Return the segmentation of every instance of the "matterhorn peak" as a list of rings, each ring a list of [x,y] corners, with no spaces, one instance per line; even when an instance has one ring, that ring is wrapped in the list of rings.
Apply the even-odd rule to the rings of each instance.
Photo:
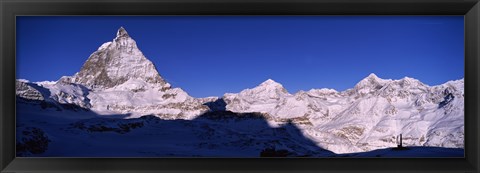
[[[129,36],[126,30],[122,27],[120,27],[117,32],[117,38],[122,37],[129,37]]]
[[[92,89],[103,89],[112,88],[120,85],[128,81],[142,81],[151,84],[160,85],[161,88],[170,88],[170,85],[163,80],[157,71],[153,63],[144,56],[137,46],[135,41],[131,38],[123,27],[120,27],[117,32],[117,37],[111,42],[104,43],[97,51],[93,52],[84,64],[79,72],[72,78],[71,82],[81,84]]]

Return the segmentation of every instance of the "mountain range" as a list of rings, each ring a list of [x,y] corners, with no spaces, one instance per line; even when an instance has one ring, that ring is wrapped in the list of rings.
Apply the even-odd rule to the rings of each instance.
[[[51,148],[61,148],[66,145],[92,147],[66,156],[75,156],[98,153],[99,150],[112,151],[103,155],[114,156],[117,151],[112,145],[120,143],[116,148],[127,147],[134,148],[140,144],[128,140],[148,136],[157,139],[147,139],[162,147],[148,146],[152,151],[148,152],[134,150],[136,154],[149,155],[153,152],[155,156],[243,156],[240,151],[249,156],[269,148],[281,149],[295,156],[329,156],[336,154],[367,152],[397,146],[399,134],[403,135],[403,146],[441,147],[446,148],[464,148],[464,79],[449,81],[441,85],[429,86],[416,79],[408,77],[396,80],[380,78],[373,73],[362,79],[352,88],[342,91],[324,88],[290,93],[279,83],[269,79],[255,87],[243,90],[238,93],[227,93],[222,97],[193,98],[180,88],[173,88],[158,72],[154,64],[144,56],[126,30],[122,26],[113,40],[100,46],[97,51],[93,52],[78,72],[71,76],[65,76],[56,81],[33,82],[23,79],[17,79],[16,84],[17,108],[17,152],[22,156],[64,156],[69,147],[55,151]],[[31,149],[36,146],[28,146],[28,141],[35,139],[37,143],[53,146],[37,152]],[[108,139],[113,142],[87,142],[99,138]],[[114,133],[113,137],[103,133]],[[159,145],[166,141],[169,145]]]

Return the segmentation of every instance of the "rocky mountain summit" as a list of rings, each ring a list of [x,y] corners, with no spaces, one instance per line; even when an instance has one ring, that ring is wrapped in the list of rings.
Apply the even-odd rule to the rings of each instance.
[[[146,115],[155,115],[167,119],[190,119],[208,110],[208,107],[203,105],[203,99],[197,99],[193,98],[180,88],[174,88],[162,78],[151,61],[147,59],[139,49],[135,41],[130,36],[122,26],[117,32],[116,36],[112,41],[104,43],[93,53],[89,57],[81,68],[80,71],[72,76],[65,76],[55,82],[45,82],[27,83],[18,79],[17,84],[17,96],[24,98],[31,98],[38,94],[31,87],[29,93],[23,93],[21,89],[25,90],[25,86],[36,86],[37,89],[44,90],[42,97],[47,98],[60,103],[73,104],[81,107],[90,109],[100,114],[108,115],[111,114],[124,114],[131,118]]]
[[[125,83],[130,80],[137,80],[152,84],[162,89],[169,89],[170,85],[158,73],[153,63],[144,56],[137,46],[136,42],[130,37],[125,29],[122,26],[117,32],[116,38],[113,39],[113,41],[104,43],[98,50],[91,54],[78,73],[77,73],[72,77],[66,77],[61,79],[62,81],[67,82],[81,84],[92,89],[108,89]],[[141,87],[136,89],[146,89]]]
[[[204,132],[213,136],[201,136],[202,141],[214,137],[220,139],[226,134],[235,134],[235,138],[222,143],[243,148],[265,139],[270,134],[277,134],[276,130],[252,127],[251,130],[241,131],[250,123],[249,117],[259,123],[263,123],[257,118],[262,117],[271,128],[287,126],[292,129],[298,129],[303,137],[313,141],[315,146],[337,153],[348,153],[369,151],[396,146],[398,135],[402,134],[405,146],[427,146],[457,148],[464,148],[464,79],[451,81],[435,86],[429,86],[416,79],[408,77],[396,80],[390,79],[383,79],[372,73],[357,83],[353,88],[341,91],[326,88],[290,93],[279,83],[271,79],[267,80],[255,87],[244,90],[238,93],[226,93],[223,97],[193,98],[180,88],[174,88],[161,77],[153,63],[145,57],[127,31],[123,27],[118,30],[114,39],[101,45],[85,62],[78,73],[52,82],[32,82],[20,79],[16,81],[17,105],[34,109],[40,108],[43,110],[28,114],[39,114],[39,112],[64,111],[71,115],[75,112],[90,111],[101,117],[116,115],[128,119],[151,116],[180,124],[186,130],[179,132],[188,134],[192,131],[212,130]],[[248,137],[263,136],[243,145],[239,144],[239,136]],[[201,127],[190,124],[183,120],[193,120],[203,115],[208,120],[200,119]],[[309,150],[299,146],[294,147],[282,146],[289,150],[301,149],[303,153],[311,153],[315,149]],[[246,124],[238,125],[240,120],[226,121],[225,117],[255,115],[242,117],[241,122]],[[100,123],[95,125],[94,130],[109,130]],[[125,131],[118,124],[113,124],[118,131]],[[288,139],[288,144],[293,146],[296,140]],[[272,143],[283,138],[276,136]]]

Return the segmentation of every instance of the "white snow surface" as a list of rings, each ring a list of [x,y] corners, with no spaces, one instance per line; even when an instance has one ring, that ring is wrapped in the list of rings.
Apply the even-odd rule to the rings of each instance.
[[[451,81],[435,86],[428,86],[418,80],[408,77],[396,80],[390,79],[382,79],[372,73],[363,79],[350,89],[340,92],[333,89],[312,89],[291,94],[279,83],[269,79],[253,88],[244,90],[239,93],[227,93],[221,98],[226,102],[225,110],[237,113],[245,113],[256,112],[264,114],[268,125],[275,128],[290,122],[294,123],[305,137],[315,142],[316,146],[338,153],[348,153],[363,152],[397,146],[396,139],[398,135],[403,134],[403,146],[424,146],[458,148],[464,148],[464,79]],[[64,76],[59,81],[30,82],[24,79],[17,80],[17,96],[25,99],[45,101],[60,105],[65,104],[75,105],[92,111],[99,116],[109,117],[121,115],[122,118],[135,118],[147,115],[153,115],[165,120],[185,119],[192,120],[209,110],[205,103],[215,101],[217,97],[193,98],[180,88],[173,88],[161,78],[152,62],[147,59],[138,48],[135,42],[122,27],[113,42],[108,42],[99,47],[89,58],[80,72],[72,76]],[[101,64],[96,66],[91,64]]]
[[[270,79],[254,88],[244,90],[237,94],[229,93],[225,94],[223,98],[227,104],[226,109],[235,112],[258,112],[267,113],[271,118],[272,124],[283,124],[287,118],[297,123],[307,137],[315,141],[321,147],[337,153],[348,153],[368,151],[397,146],[396,139],[398,135],[403,134],[403,145],[410,146],[426,146],[460,148],[464,148],[464,92],[463,79],[448,82],[444,84],[430,87],[415,79],[407,77],[397,80],[379,78],[375,74],[371,74],[351,88],[342,92],[338,92],[332,89],[313,89],[306,92],[300,91],[292,95],[284,91],[280,84],[268,85],[274,83]]]

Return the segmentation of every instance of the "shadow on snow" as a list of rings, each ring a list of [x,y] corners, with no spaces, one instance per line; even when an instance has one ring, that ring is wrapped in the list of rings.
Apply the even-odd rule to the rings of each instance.
[[[313,141],[305,137],[297,126],[290,121],[278,127],[272,127],[261,113],[237,113],[226,111],[223,98],[206,104],[212,111],[202,114],[192,120],[165,120],[152,115],[129,119],[121,119],[130,115],[99,115],[89,110],[81,109],[86,113],[95,114],[95,118],[76,119],[65,123],[57,123],[58,117],[48,120],[44,120],[40,123],[32,122],[17,122],[17,156],[68,157],[434,157],[438,156],[457,157],[463,157],[463,149],[449,149],[434,147],[408,147],[412,149],[404,151],[395,151],[391,149],[383,149],[360,153],[336,154],[320,147]],[[32,105],[39,109],[39,104],[42,109],[52,109],[52,107],[42,107],[42,102],[26,101],[19,99],[16,104],[27,105]],[[51,111],[62,115],[77,114],[79,107],[72,106],[72,108],[61,111]],[[27,116],[19,112],[16,117]]]
[[[165,120],[152,115],[129,119],[120,119],[129,115],[110,115],[106,117],[102,115],[95,115],[98,117],[71,121],[60,125],[45,120],[42,124],[31,122],[21,122],[22,128],[18,127],[17,145],[21,150],[17,150],[17,156],[83,157],[224,157],[304,157],[333,156],[333,152],[320,148],[311,140],[305,137],[297,126],[290,121],[278,127],[271,127],[263,115],[259,113],[236,113],[225,110],[225,102],[220,99],[212,103],[207,103],[214,111],[207,112],[191,120]],[[65,109],[61,111],[51,111],[63,114],[74,114],[77,109]],[[23,104],[35,104],[31,102],[19,102]],[[90,114],[95,114],[91,111],[86,110]],[[19,117],[26,116],[18,113]],[[47,107],[42,109],[52,109]]]

